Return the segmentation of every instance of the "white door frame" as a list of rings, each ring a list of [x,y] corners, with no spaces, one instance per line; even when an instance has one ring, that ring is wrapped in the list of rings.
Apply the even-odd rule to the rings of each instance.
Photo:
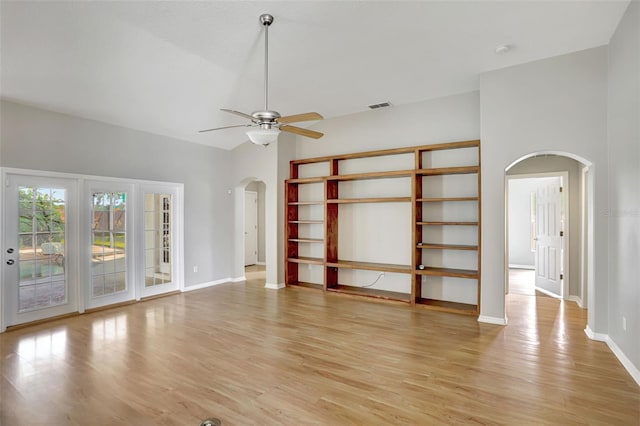
[[[137,212],[140,211],[136,238],[140,243],[139,251],[140,255],[136,255],[135,266],[136,272],[136,300],[146,297],[150,297],[167,292],[185,289],[182,277],[184,276],[183,255],[184,250],[183,243],[183,217],[182,186],[150,183],[141,183],[138,188]],[[171,221],[170,231],[171,251],[171,282],[147,288],[145,284],[145,259],[144,248],[145,218],[144,195],[148,193],[161,194],[168,194],[172,196],[170,215]]]
[[[563,205],[565,221],[564,226],[564,237],[562,241],[563,254],[562,257],[562,269],[563,276],[562,289],[563,299],[569,299],[569,282],[570,278],[569,273],[569,249],[570,245],[569,220],[570,212],[569,195],[570,193],[568,171],[562,171],[560,172],[553,172],[505,175],[505,208],[506,212],[505,217],[505,253],[506,257],[505,266],[505,293],[508,293],[509,289],[509,208],[509,181],[517,179],[530,179],[550,177],[560,177],[563,188]],[[535,288],[537,290],[548,293],[541,289]],[[552,296],[557,297],[555,294],[547,293]]]
[[[10,248],[5,238],[8,228],[7,218],[9,214],[3,210],[9,205],[6,197],[15,195],[6,190],[10,184],[10,178],[14,176],[27,181],[31,180],[36,184],[40,181],[48,181],[47,186],[53,186],[60,185],[68,188],[67,197],[65,201],[66,210],[65,237],[69,242],[65,248],[65,272],[67,276],[67,303],[58,307],[49,308],[51,317],[77,312],[79,308],[79,285],[80,281],[79,266],[77,259],[77,243],[80,239],[78,227],[79,211],[78,201],[80,197],[78,181],[62,174],[56,173],[45,173],[36,171],[4,168],[0,170],[0,179],[3,190],[0,199],[0,224],[2,232],[2,238],[0,238],[0,251],[3,264],[0,270],[0,282],[4,284],[0,285],[0,332],[4,332],[9,324],[11,311],[4,305],[8,302],[9,292],[8,285],[9,279],[7,270],[4,263],[11,259],[15,261],[17,256],[6,251]],[[41,319],[35,310],[32,314],[23,315],[24,322],[28,322]]]
[[[157,186],[169,186],[176,191],[174,224],[176,233],[174,246],[175,252],[175,277],[179,289],[184,291],[184,183],[150,181],[110,177],[96,176],[69,173],[38,170],[0,167],[0,184],[3,189],[0,198],[0,229],[3,235],[6,228],[5,199],[7,176],[13,174],[53,179],[58,178],[76,180],[76,199],[73,204],[79,213],[76,222],[68,225],[74,227],[78,237],[76,247],[70,247],[71,253],[77,253],[78,260],[72,265],[73,271],[80,281],[86,277],[86,265],[84,257],[90,254],[79,252],[90,236],[90,229],[83,229],[87,212],[87,203],[91,204],[91,200],[81,201],[87,192],[85,181],[94,181],[106,183],[127,184],[132,185],[136,194],[143,185]],[[7,326],[6,297],[4,284],[4,267],[0,271],[0,333],[4,332]],[[82,285],[78,285],[76,296],[77,311],[82,314],[85,309],[85,296]],[[7,260],[5,255],[7,247],[4,238],[0,238],[0,258],[3,262]],[[139,299],[140,292],[136,290],[136,299]],[[135,249],[132,242],[131,249]],[[133,256],[139,257],[135,252]]]
[[[81,268],[83,272],[82,277],[84,297],[84,309],[91,309],[115,304],[135,299],[135,266],[133,260],[136,256],[136,239],[132,231],[136,228],[136,210],[133,204],[137,196],[134,184],[130,182],[119,182],[99,180],[84,180],[83,208],[81,214],[83,225],[81,231],[82,236],[81,243],[80,257],[83,267]],[[92,210],[93,192],[125,192],[127,199],[125,206],[125,221],[126,279],[127,287],[126,291],[103,296],[92,297],[92,251],[91,247],[92,235],[91,223],[93,223]]]

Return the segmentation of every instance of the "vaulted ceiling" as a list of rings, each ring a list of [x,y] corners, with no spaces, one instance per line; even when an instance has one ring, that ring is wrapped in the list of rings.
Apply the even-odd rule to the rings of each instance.
[[[242,1],[92,2],[1,2],[1,77],[0,94],[4,99],[175,138],[230,149],[247,140],[242,128],[199,134],[199,129],[245,123],[241,118],[218,111],[225,107],[249,113],[263,108],[263,33],[257,17],[266,12],[276,16],[270,31],[270,107],[285,115],[315,110],[328,118],[364,111],[371,104],[387,101],[399,105],[478,89],[479,73],[491,70],[607,44],[627,6],[629,1],[475,1],[320,1],[246,2]],[[509,45],[512,49],[500,55],[494,52],[497,45]]]

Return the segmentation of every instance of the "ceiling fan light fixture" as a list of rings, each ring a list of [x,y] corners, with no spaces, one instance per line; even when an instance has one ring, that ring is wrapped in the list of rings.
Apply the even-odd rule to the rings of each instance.
[[[269,129],[255,129],[247,131],[246,133],[251,142],[257,145],[267,146],[272,143],[274,143],[278,140],[278,136],[281,130],[273,127]]]

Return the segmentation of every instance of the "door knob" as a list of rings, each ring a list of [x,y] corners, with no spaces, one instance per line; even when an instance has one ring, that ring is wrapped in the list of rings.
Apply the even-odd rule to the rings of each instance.
[[[12,248],[8,248],[7,251],[7,253],[12,254],[14,251],[14,249]]]
[[[15,263],[13,259],[10,259],[6,261],[7,265],[13,265]]]

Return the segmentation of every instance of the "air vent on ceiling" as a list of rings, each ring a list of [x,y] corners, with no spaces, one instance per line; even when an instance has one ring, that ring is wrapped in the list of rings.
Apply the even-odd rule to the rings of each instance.
[[[368,108],[373,109],[375,109],[389,107],[392,105],[389,101],[385,101],[387,102],[383,102],[376,104],[368,105]]]

